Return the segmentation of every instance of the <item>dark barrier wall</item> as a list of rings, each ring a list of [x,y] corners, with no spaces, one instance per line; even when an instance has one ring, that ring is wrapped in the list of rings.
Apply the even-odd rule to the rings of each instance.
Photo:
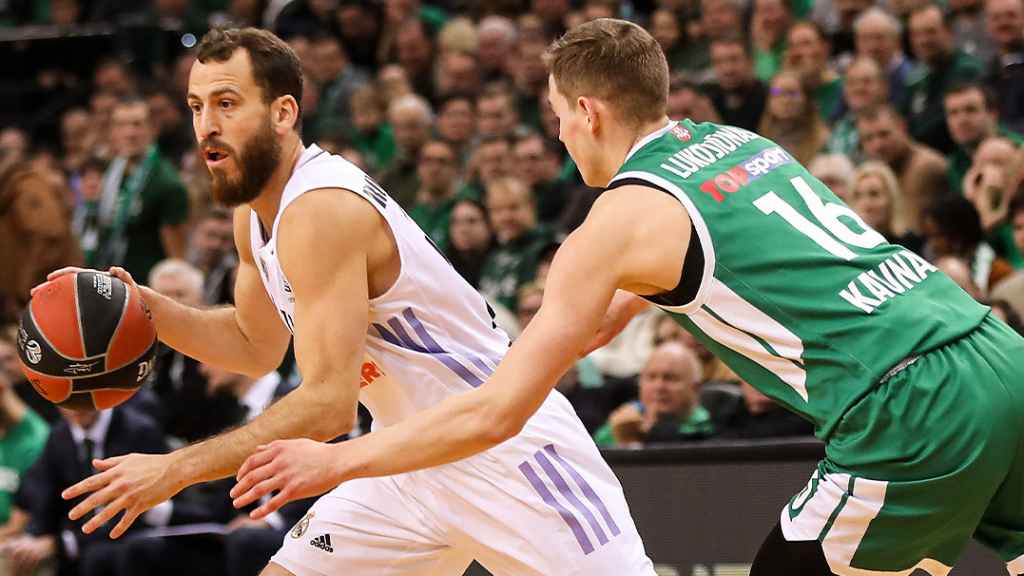
[[[764,443],[703,443],[698,445],[627,451],[617,450],[603,452],[622,484],[649,555],[657,564],[675,568],[681,576],[745,576],[762,540],[777,522],[783,506],[806,484],[815,465],[823,453],[822,445],[813,439]],[[972,543],[950,576],[1006,576],[1005,565],[990,551]]]

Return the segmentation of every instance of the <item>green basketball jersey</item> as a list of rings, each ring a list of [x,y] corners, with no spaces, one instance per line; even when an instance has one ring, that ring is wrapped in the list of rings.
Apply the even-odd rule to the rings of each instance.
[[[699,285],[684,302],[658,303],[749,384],[815,423],[818,437],[827,438],[843,414],[900,362],[961,337],[980,323],[988,311],[924,259],[902,247],[888,243],[776,143],[740,128],[685,121],[671,124],[638,142],[608,187],[634,182],[651,185],[677,197],[687,209],[702,251],[703,269]]]

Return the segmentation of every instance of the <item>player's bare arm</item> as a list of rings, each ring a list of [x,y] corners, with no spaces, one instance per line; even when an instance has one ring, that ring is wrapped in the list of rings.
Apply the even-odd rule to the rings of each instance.
[[[129,455],[95,462],[99,473],[66,490],[63,495],[67,499],[92,493],[69,513],[73,520],[102,507],[82,529],[89,534],[124,509],[125,513],[110,535],[115,538],[124,533],[138,515],[187,486],[231,475],[258,446],[283,438],[307,438],[327,440],[349,431],[354,422],[369,303],[367,274],[369,253],[376,253],[383,230],[377,213],[362,198],[336,190],[320,190],[305,195],[287,208],[278,228],[278,255],[295,295],[295,347],[297,363],[304,377],[303,384],[245,426],[165,455]],[[327,466],[328,462],[306,462],[309,467]]]
[[[287,347],[289,335],[263,288],[252,255],[249,240],[250,229],[249,208],[243,207],[236,210],[234,220],[234,236],[239,259],[234,289],[235,305],[205,309],[191,307],[143,286],[139,286],[144,299],[152,314],[159,338],[169,346],[201,362],[253,377],[261,376],[279,366]],[[136,284],[130,274],[122,268],[114,267],[110,273],[128,284]],[[65,268],[48,275],[50,280],[79,268]]]
[[[287,491],[296,498],[314,495],[352,478],[390,475],[445,464],[482,452],[516,435],[596,333],[617,288],[646,295],[670,290],[678,284],[690,232],[689,218],[679,201],[663,192],[644,187],[626,186],[606,192],[597,202],[586,222],[565,241],[555,258],[547,282],[542,308],[487,382],[475,390],[451,398],[400,423],[336,446],[297,442],[276,442],[252,455],[238,473],[239,482],[231,493],[241,507],[276,489]],[[313,459],[332,463],[328,473],[318,476],[303,468]],[[288,500],[279,495],[253,512],[254,517],[265,515]]]

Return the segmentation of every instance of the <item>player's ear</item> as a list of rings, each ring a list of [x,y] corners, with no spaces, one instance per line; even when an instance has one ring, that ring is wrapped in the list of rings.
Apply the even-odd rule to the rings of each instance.
[[[595,101],[589,98],[583,96],[579,96],[576,103],[580,113],[584,115],[588,128],[592,134],[597,132],[600,118]]]
[[[293,129],[298,121],[299,115],[299,108],[298,103],[292,95],[283,95],[274,100],[271,105],[271,120],[274,126],[288,130]]]

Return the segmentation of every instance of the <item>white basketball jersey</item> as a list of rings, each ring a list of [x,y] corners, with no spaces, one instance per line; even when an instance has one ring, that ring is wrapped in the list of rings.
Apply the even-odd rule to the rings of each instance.
[[[493,323],[492,312],[484,299],[463,279],[405,211],[359,168],[342,158],[312,145],[305,150],[285,188],[269,239],[265,242],[261,224],[255,212],[251,212],[251,248],[266,290],[289,330],[293,331],[294,295],[277,258],[276,239],[281,215],[294,200],[312,189],[339,188],[361,195],[382,214],[393,234],[401,262],[400,276],[387,292],[370,300],[366,353],[362,367],[360,401],[370,410],[376,424],[389,425],[441,401],[446,397],[481,385],[493,372],[510,345],[509,337]],[[344,250],[345,246],[323,246],[322,250]],[[310,264],[316,264],[315,255],[310,255]]]

